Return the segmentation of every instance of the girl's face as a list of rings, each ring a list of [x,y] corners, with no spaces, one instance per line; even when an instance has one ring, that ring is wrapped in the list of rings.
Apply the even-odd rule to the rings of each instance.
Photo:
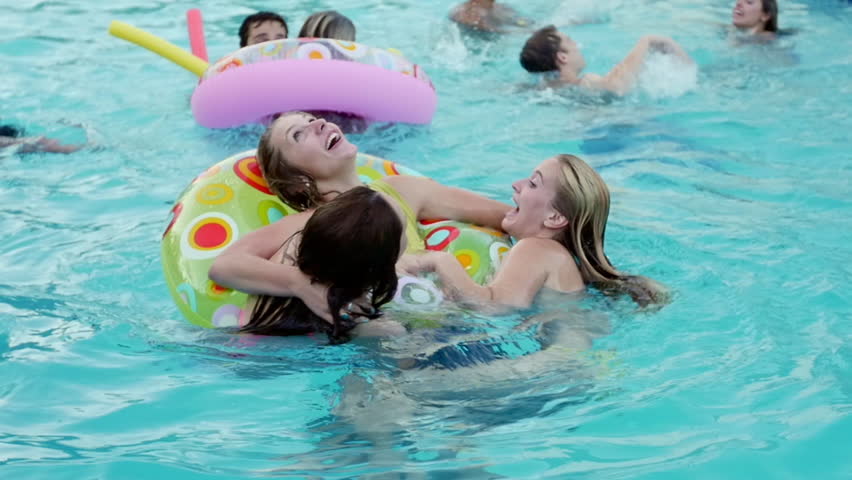
[[[733,9],[732,18],[733,24],[738,28],[748,28],[761,27],[758,29],[762,30],[765,23],[770,17],[763,12],[762,0],[737,0]]]
[[[514,182],[512,188],[514,192],[513,200],[517,207],[506,214],[502,222],[502,229],[517,239],[537,236],[545,232],[552,232],[555,216],[562,216],[553,208],[553,200],[558,190],[560,183],[559,177],[562,173],[558,160],[554,157],[542,162],[539,166],[535,168],[530,177]]]
[[[271,143],[280,150],[289,164],[309,174],[317,180],[328,180],[352,167],[358,148],[349,142],[337,125],[307,114],[298,113],[282,116],[273,123]]]

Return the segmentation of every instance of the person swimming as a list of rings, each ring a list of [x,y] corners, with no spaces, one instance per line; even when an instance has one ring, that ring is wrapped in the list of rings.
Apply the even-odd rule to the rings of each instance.
[[[732,22],[733,26],[743,33],[770,37],[774,37],[779,32],[778,23],[778,9],[776,0],[736,0],[732,13]]]
[[[263,11],[245,17],[239,29],[238,34],[240,41],[240,48],[272,40],[285,39],[288,37],[288,27],[285,19],[281,16],[273,12]]]
[[[523,68],[531,73],[555,73],[556,77],[547,83],[554,87],[573,85],[593,90],[610,92],[619,95],[625,95],[635,86],[649,52],[658,52],[673,55],[691,64],[693,60],[675,41],[667,37],[657,36],[643,36],[628,55],[605,76],[581,73],[587,64],[578,44],[568,36],[557,30],[555,26],[550,25],[535,32],[526,42],[520,54],[520,62]]]
[[[6,125],[0,125],[0,148],[15,146],[20,146],[20,152],[25,153],[43,152],[52,153],[72,153],[82,148],[84,145],[73,145],[60,143],[60,141],[42,136],[34,137],[26,137],[23,129],[8,124]]]
[[[347,17],[334,10],[317,12],[309,16],[305,21],[298,34],[299,38],[325,38],[334,39],[352,42],[356,41],[356,29],[354,23]]]
[[[516,11],[507,5],[491,0],[470,0],[455,7],[450,14],[450,19],[457,24],[465,28],[473,31],[491,33],[505,33],[512,27],[526,28],[532,25],[532,21],[523,17]]]
[[[480,286],[473,282],[456,259],[446,252],[428,252],[424,254],[404,256],[402,263],[405,271],[414,274],[433,271],[437,274],[445,291],[456,300],[499,304],[517,307],[529,307],[543,288],[565,293],[581,292],[591,285],[606,294],[627,294],[642,307],[666,303],[669,295],[661,285],[647,278],[623,273],[615,269],[604,252],[605,233],[610,204],[609,190],[601,177],[584,161],[574,155],[558,155],[542,162],[527,179],[514,182],[512,186],[516,208],[506,213],[501,227],[518,241],[508,253],[495,277],[488,285]]]

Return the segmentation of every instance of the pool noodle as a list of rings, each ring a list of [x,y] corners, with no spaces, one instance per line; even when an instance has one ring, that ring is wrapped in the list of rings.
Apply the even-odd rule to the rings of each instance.
[[[186,14],[188,31],[191,49],[192,54],[207,62],[208,58],[204,34],[203,21],[201,11],[198,9],[189,9]]]
[[[109,27],[109,33],[153,52],[169,60],[191,72],[199,76],[203,75],[209,66],[208,62],[177,46],[161,38],[137,28],[129,24],[119,21],[112,21]]]

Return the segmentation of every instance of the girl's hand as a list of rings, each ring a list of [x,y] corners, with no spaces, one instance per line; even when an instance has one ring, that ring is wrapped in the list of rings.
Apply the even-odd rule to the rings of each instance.
[[[423,273],[434,271],[434,264],[431,260],[431,254],[435,252],[426,252],[424,253],[414,254],[406,253],[399,259],[396,265],[396,269],[400,274],[412,276],[416,276]]]

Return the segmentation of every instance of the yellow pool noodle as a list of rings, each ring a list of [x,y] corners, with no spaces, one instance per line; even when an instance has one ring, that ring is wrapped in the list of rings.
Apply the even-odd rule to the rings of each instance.
[[[199,77],[205,73],[209,65],[207,62],[187,51],[163,39],[131,25],[120,21],[112,21],[109,27],[109,33],[112,35],[130,42],[147,49],[169,60],[195,74]]]

